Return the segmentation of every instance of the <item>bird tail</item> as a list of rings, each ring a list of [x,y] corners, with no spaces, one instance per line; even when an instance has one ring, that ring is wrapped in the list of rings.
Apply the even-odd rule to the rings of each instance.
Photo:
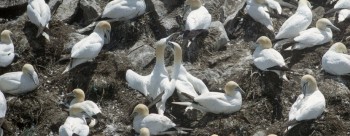
[[[36,37],[37,39],[42,32],[43,32],[45,27],[41,26],[38,28],[38,31],[36,35]]]
[[[69,64],[66,68],[62,73],[63,74],[64,74],[77,66],[88,61],[90,59],[83,59],[79,58],[81,59],[71,59],[70,63]]]

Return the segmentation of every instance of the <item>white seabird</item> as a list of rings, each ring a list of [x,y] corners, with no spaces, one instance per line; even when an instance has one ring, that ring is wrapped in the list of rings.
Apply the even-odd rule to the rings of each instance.
[[[6,73],[0,76],[0,90],[4,92],[5,93],[13,94],[13,95],[25,93],[29,92],[35,89],[39,86],[39,81],[38,76],[34,69],[32,65],[28,64],[25,64],[22,69],[22,71],[16,72],[12,72]]]
[[[196,97],[193,97],[189,95],[184,95],[188,97],[193,101],[191,102],[173,102],[173,104],[183,105],[188,106],[190,106],[203,112],[209,112],[217,114],[223,113],[225,114],[229,114],[237,111],[241,109],[242,101],[241,91],[242,92],[244,92],[235,81],[229,81],[225,86],[225,93],[217,92],[210,92],[204,93]]]
[[[294,42],[296,42],[292,49],[302,49],[311,47],[329,42],[330,41],[331,41],[333,36],[332,31],[330,28],[340,31],[340,29],[335,26],[326,18],[320,18],[316,23],[316,27],[305,30],[300,32],[299,36],[298,36],[294,38]]]
[[[334,75],[349,75],[350,73],[350,55],[346,54],[348,53],[346,46],[342,43],[338,42],[334,44],[333,44],[325,54],[323,55],[322,60],[322,67],[325,71]]]
[[[301,80],[302,94],[299,95],[297,99],[292,106],[289,113],[289,126],[287,130],[287,131],[297,124],[298,121],[308,120],[315,119],[321,115],[324,112],[326,103],[325,104],[325,99],[323,95],[319,90],[317,86],[317,83],[314,77],[310,75],[304,75]]]
[[[14,50],[14,46],[10,36],[11,36],[12,32],[8,30],[3,30],[1,34],[0,49],[0,67],[6,67],[10,64],[11,64],[13,60],[15,55]]]
[[[211,15],[205,7],[203,6],[201,1],[199,0],[186,0],[185,3],[185,4],[190,5],[191,10],[186,19],[185,28],[185,30],[190,30],[188,31],[197,30],[207,30],[209,27],[211,23]]]
[[[49,27],[48,25],[51,18],[51,14],[50,7],[46,4],[44,0],[29,0],[27,7],[27,14],[30,21],[38,27],[38,31],[36,35],[37,38],[40,34],[42,34],[45,27],[47,28]]]
[[[71,60],[69,64],[63,72],[62,74],[66,73],[67,72],[78,65],[84,63],[93,59],[98,56],[98,55],[104,44],[109,42],[110,38],[110,35],[111,27],[109,23],[105,21],[100,21],[96,26],[93,32],[87,37],[83,39],[77,43],[72,47],[71,54]]]
[[[274,31],[273,25],[269,13],[267,13],[267,9],[265,5],[266,4],[266,0],[251,0],[251,2],[247,4],[245,9],[252,18],[256,21],[266,26],[270,31]]]
[[[151,113],[150,115],[149,110],[147,106],[143,104],[138,104],[134,109],[132,113],[132,116],[134,116],[133,123],[133,129],[138,133],[140,133],[140,129],[146,127],[144,128],[148,128],[151,135],[156,135],[167,134],[167,132],[166,131],[171,128],[175,128],[176,126],[176,124],[172,122],[169,118],[163,115]],[[179,131],[182,132],[184,134],[186,134],[187,133],[183,131]]]
[[[145,96],[151,101],[153,100],[162,93],[165,92],[162,96],[161,101],[156,104],[157,109],[159,114],[163,114],[165,110],[165,103],[168,98],[172,95],[175,89],[174,81],[169,81],[169,76],[164,63],[164,51],[166,47],[168,39],[173,35],[170,35],[169,37],[163,38],[155,43],[156,51],[156,63],[151,73],[151,74],[144,76],[140,75],[132,70],[127,70],[126,75],[126,80],[128,84],[128,86],[136,90],[137,90]],[[178,62],[177,56],[181,56],[183,54],[177,55],[175,53],[174,63],[181,63],[181,60]]]
[[[146,9],[146,5],[144,0],[113,0],[108,3],[104,9],[103,14],[102,12],[101,18],[109,18],[114,20],[112,21],[122,21],[131,19],[136,17],[145,13]]]
[[[95,119],[101,117],[102,115],[102,113],[100,109],[95,102],[89,100],[85,100],[85,101],[77,103],[74,104],[69,107],[69,115],[78,116],[82,116]]]
[[[6,113],[7,109],[7,102],[5,97],[3,93],[0,91],[0,128],[2,125],[5,120]],[[3,136],[3,130],[1,127],[0,130],[0,135]]]
[[[59,136],[73,136],[75,133],[75,135],[84,136],[88,136],[89,132],[89,126],[88,126],[86,121],[84,117],[82,116],[68,116],[64,124],[59,127]]]
[[[253,62],[256,67],[263,71],[271,71],[276,73],[279,77],[284,79],[284,80],[288,81],[288,80],[286,76],[285,71],[289,70],[289,69],[286,64],[283,57],[279,52],[272,48],[272,44],[270,39],[269,38],[265,36],[262,36],[258,38],[256,42],[259,46],[257,47],[253,53]]]
[[[348,0],[337,0],[339,1],[335,4],[333,9],[327,11],[325,14],[333,13],[334,12],[339,11],[338,18],[338,22],[341,22],[345,20],[345,19],[350,17],[350,1]]]
[[[295,13],[285,21],[279,30],[278,34],[275,37],[275,39],[291,38],[295,37],[299,35],[299,32],[306,30],[309,25],[311,24],[312,20],[312,15],[311,6],[308,0],[300,0],[298,6],[298,7]]]

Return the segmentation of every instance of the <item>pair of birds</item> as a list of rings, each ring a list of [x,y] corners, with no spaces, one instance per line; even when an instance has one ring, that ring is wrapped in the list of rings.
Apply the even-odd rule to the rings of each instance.
[[[87,136],[89,133],[89,128],[94,126],[96,123],[96,119],[97,119],[102,115],[101,111],[97,105],[97,104],[92,101],[88,100],[85,100],[85,95],[83,90],[79,89],[75,89],[67,96],[74,96],[75,98],[70,102],[69,109],[69,115],[66,120],[64,124],[60,126],[59,131],[59,135],[62,136],[73,136],[71,135]],[[92,119],[89,125],[88,126],[86,119],[84,118],[90,118]]]
[[[140,75],[133,71],[129,69],[126,73],[126,79],[130,87],[141,92],[144,96],[149,97],[149,100],[157,102],[157,98],[161,99],[156,105],[158,112],[158,114],[163,115],[165,110],[165,104],[167,100],[173,93],[176,87],[178,95],[181,101],[190,101],[188,102],[177,102],[173,103],[187,106],[189,107],[185,110],[194,108],[198,109],[204,112],[223,113],[231,113],[239,110],[241,106],[242,101],[241,94],[236,91],[243,91],[238,85],[238,84],[232,81],[227,84],[226,94],[222,93],[214,92],[210,92],[204,83],[199,79],[190,74],[185,68],[182,64],[182,54],[181,47],[177,43],[168,41],[174,35],[170,35],[169,37],[162,39],[155,44],[156,48],[156,63],[150,75],[144,76]],[[169,81],[168,73],[166,70],[164,62],[164,50],[167,45],[174,48],[174,63],[171,78]],[[197,105],[193,102],[198,102],[202,104]],[[210,106],[215,105],[217,106]]]
[[[324,18],[318,20],[315,28],[306,29],[311,24],[312,20],[312,16],[311,5],[307,0],[299,0],[298,7],[295,13],[284,22],[279,30],[279,31],[275,37],[276,40],[282,40],[282,41],[275,44],[274,48],[280,48],[281,44],[284,40],[281,39],[287,39],[287,41],[295,43],[292,49],[302,49],[310,47],[317,45],[323,44],[330,41],[333,36],[332,32],[330,28],[340,31],[337,27],[332,24],[328,19]],[[271,30],[273,31],[272,23],[271,19],[265,9],[264,3],[269,3],[269,1],[261,0],[252,0],[250,5],[248,2],[246,9],[247,9],[249,15],[253,17],[257,21],[263,24]]]

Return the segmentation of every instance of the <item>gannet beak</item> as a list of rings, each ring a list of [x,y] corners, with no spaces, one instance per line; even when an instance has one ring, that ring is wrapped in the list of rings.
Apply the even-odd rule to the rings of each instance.
[[[33,82],[37,85],[39,85],[38,75],[34,72],[33,74],[29,74],[32,78]]]
[[[329,25],[330,28],[336,30],[336,31],[340,31],[340,29],[333,25]]]
[[[72,92],[68,93],[64,96],[67,97],[74,97],[74,93]]]
[[[133,118],[138,114],[135,112],[134,112],[129,116]]]
[[[243,96],[244,95],[246,94],[245,91],[242,91],[244,90],[239,87],[237,87],[236,90],[240,92]]]
[[[108,29],[106,33],[105,32],[106,38],[105,36],[106,40],[105,38],[105,44],[109,44],[110,42],[110,31]]]

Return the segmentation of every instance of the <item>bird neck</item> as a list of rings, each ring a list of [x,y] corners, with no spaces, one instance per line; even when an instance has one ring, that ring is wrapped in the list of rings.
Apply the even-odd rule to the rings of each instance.
[[[165,47],[163,46],[157,46],[156,51],[156,64],[163,63],[164,63],[164,53]]]
[[[310,9],[309,5],[310,5],[308,1],[306,0],[300,0],[298,4],[298,8],[305,7],[309,7]]]
[[[174,64],[181,64],[182,62],[182,52],[181,47],[177,46],[175,46],[174,59]]]

